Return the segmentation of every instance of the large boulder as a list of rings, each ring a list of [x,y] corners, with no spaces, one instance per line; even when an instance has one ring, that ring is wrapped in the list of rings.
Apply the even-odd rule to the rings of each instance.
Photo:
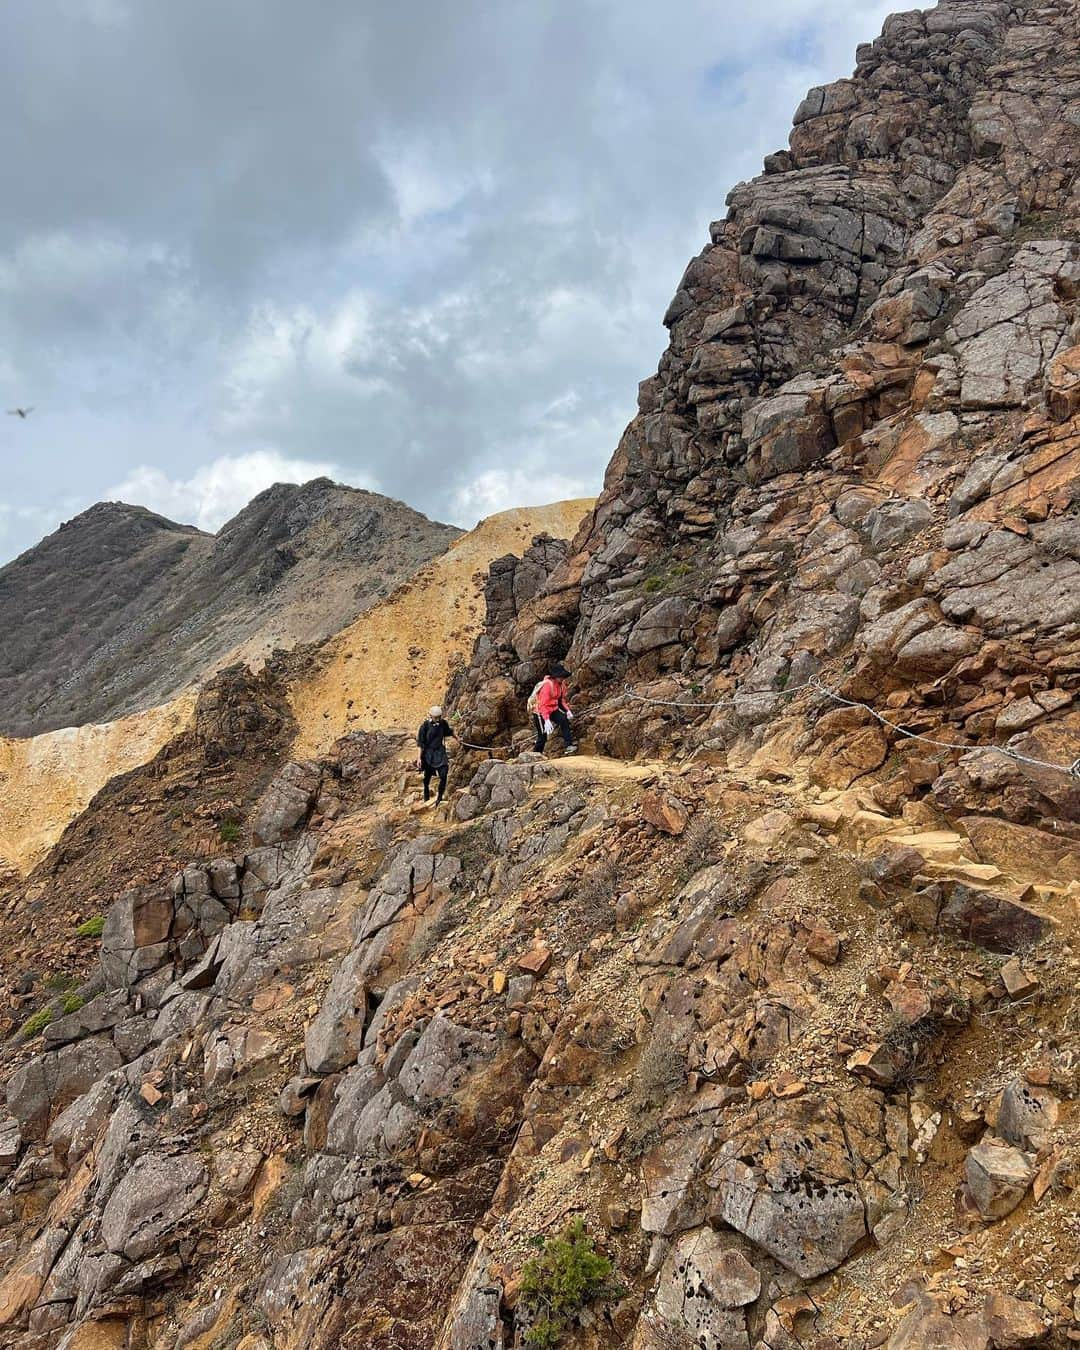
[[[880,1097],[866,1089],[853,1089],[838,1101],[810,1095],[789,1101],[763,1102],[729,1132],[719,1148],[706,1180],[714,1193],[710,1214],[743,1234],[800,1277],[813,1278],[834,1269],[866,1237],[883,1211],[883,1203],[899,1189],[899,1162],[888,1140],[889,1127]]]
[[[809,467],[837,443],[832,421],[826,409],[825,389],[812,377],[799,377],[784,386],[774,394],[753,404],[743,417],[742,434],[747,446],[748,471],[753,482]]]
[[[130,987],[148,974],[167,964],[170,958],[169,940],[174,917],[172,896],[153,888],[127,892],[107,912],[102,934],[100,958],[103,976],[108,987]]]
[[[8,1110],[18,1120],[25,1138],[39,1139],[44,1136],[51,1117],[62,1111],[90,1089],[97,1081],[122,1065],[121,1056],[109,1038],[102,1036],[85,1039],[33,1058],[14,1073],[8,1081],[6,1095]]]
[[[938,598],[945,618],[958,623],[976,623],[990,636],[1003,637],[1032,626],[1046,633],[1080,621],[1080,522],[1068,517],[1034,524],[1027,535],[1004,529],[993,529],[973,546],[960,550],[926,579],[925,589]]]
[[[707,1227],[682,1234],[676,1241],[662,1267],[652,1307],[645,1313],[646,1322],[659,1322],[674,1339],[681,1335],[701,1350],[746,1350],[749,1345],[745,1308],[759,1298],[762,1287],[761,1275],[727,1236]]]
[[[627,643],[627,650],[633,655],[639,655],[680,641],[684,630],[692,621],[690,608],[686,600],[681,597],[672,596],[665,599],[642,614],[631,631]]]
[[[346,1068],[355,1061],[363,1041],[367,1000],[364,982],[361,972],[362,950],[357,949],[346,957],[332,979],[319,1011],[305,1032],[305,1059],[310,1070],[315,1073],[333,1073]]]
[[[399,1077],[400,1087],[419,1108],[454,1093],[480,1064],[493,1058],[499,1040],[493,1035],[460,1026],[443,1015],[432,1019],[403,1064]]]
[[[1019,1076],[1008,1083],[1002,1094],[997,1113],[996,1132],[1004,1140],[1017,1148],[1036,1151],[1043,1146],[1051,1129],[1057,1124],[1060,1106],[1058,1099],[1049,1089],[1031,1084]]]
[[[101,1133],[114,1108],[120,1085],[116,1080],[120,1075],[109,1075],[100,1080],[68,1106],[53,1122],[48,1132],[46,1141],[69,1167],[83,1157]]]
[[[964,1176],[968,1193],[982,1217],[989,1219],[999,1219],[1012,1212],[1023,1199],[1035,1176],[1034,1156],[991,1137],[971,1149],[965,1159]]]
[[[138,1159],[117,1185],[104,1209],[101,1220],[101,1237],[108,1250],[131,1261],[140,1261],[164,1249],[173,1233],[197,1207],[206,1193],[208,1181],[206,1169],[201,1161],[188,1155],[171,1157],[161,1153],[153,1153]]]
[[[266,845],[277,843],[293,833],[307,818],[315,804],[321,781],[319,766],[312,761],[293,761],[286,765],[275,778],[261,798],[256,811],[253,827],[253,834],[257,844]]]
[[[503,1285],[490,1274],[488,1256],[484,1246],[479,1246],[462,1281],[446,1322],[436,1350],[504,1350],[504,1329],[500,1313]]]

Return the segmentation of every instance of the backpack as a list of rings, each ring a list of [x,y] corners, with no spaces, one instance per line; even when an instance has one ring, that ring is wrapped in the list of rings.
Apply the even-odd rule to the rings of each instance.
[[[527,713],[537,715],[537,701],[539,692],[545,682],[543,679],[536,684],[528,698],[526,707]]]

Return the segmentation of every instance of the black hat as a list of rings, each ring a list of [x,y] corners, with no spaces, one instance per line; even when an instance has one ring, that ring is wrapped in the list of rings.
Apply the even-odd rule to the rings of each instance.
[[[560,663],[556,663],[551,669],[551,677],[558,679],[566,679],[570,678],[570,672],[565,666]]]

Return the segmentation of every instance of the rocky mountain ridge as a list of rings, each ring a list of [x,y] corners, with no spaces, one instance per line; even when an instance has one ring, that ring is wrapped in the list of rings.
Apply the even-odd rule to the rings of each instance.
[[[400,502],[319,478],[303,485],[279,484],[263,492],[214,536],[173,522],[143,508],[105,502],[90,508],[0,571],[0,620],[7,635],[0,657],[0,734],[23,737],[71,725],[106,721],[165,701],[230,658],[261,659],[274,649],[319,640],[340,629],[460,536],[459,528],[434,523]]]
[[[416,568],[384,598],[373,602],[359,617],[326,640],[301,644],[271,655],[271,664],[284,681],[295,718],[293,754],[306,757],[328,750],[344,730],[417,726],[446,685],[450,673],[463,667],[483,619],[485,574],[493,559],[498,567],[533,539],[570,536],[593,503],[583,500],[510,510],[487,517],[427,563]],[[109,781],[144,766],[189,730],[198,705],[199,687],[193,684],[168,701],[104,724],[91,723],[25,738],[0,738],[0,874],[8,867],[25,874],[46,856],[71,821],[79,816]],[[269,629],[264,627],[232,656],[243,657],[253,651],[262,666]],[[299,632],[297,607],[288,602],[271,622],[289,621],[291,639]],[[202,679],[209,673],[196,665],[194,673]]]
[[[739,189],[667,313],[673,340],[610,467],[603,496],[572,543],[543,537],[489,569],[486,626],[450,691],[468,741],[494,748],[457,754],[448,805],[422,806],[407,737],[359,730],[292,761],[287,671],[227,672],[201,695],[194,734],[98,798],[36,871],[3,893],[0,932],[25,962],[0,1060],[0,1337],[26,1349],[515,1350],[554,1344],[581,1350],[1002,1350],[1075,1344],[1080,1335],[1080,781],[1070,775],[1078,737],[1080,381],[1076,312],[1080,79],[1076,2],[945,0],[932,10],[894,16],[848,80],[811,93],[764,177]],[[521,750],[524,694],[543,665],[564,655],[575,671],[583,754],[551,761]],[[569,1230],[612,1276],[586,1280],[582,1255],[556,1280],[534,1261]],[[59,950],[69,981],[49,987],[39,966]]]

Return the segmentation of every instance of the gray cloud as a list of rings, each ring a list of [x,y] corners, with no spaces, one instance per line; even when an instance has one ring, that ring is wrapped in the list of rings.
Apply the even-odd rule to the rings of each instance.
[[[659,319],[688,257],[700,248],[729,188],[786,139],[791,110],[808,85],[848,71],[856,42],[874,35],[890,5],[879,0],[776,0],[757,14],[713,0],[620,0],[417,1],[409,6],[339,0],[299,7],[290,0],[189,0],[173,6],[130,0],[13,0],[0,17],[0,133],[9,187],[0,221],[0,397],[38,405],[30,421],[0,425],[0,560],[31,543],[43,529],[114,488],[185,519],[213,522],[265,474],[334,471],[464,524],[500,506],[596,489],[642,378],[652,372],[665,338]]]

